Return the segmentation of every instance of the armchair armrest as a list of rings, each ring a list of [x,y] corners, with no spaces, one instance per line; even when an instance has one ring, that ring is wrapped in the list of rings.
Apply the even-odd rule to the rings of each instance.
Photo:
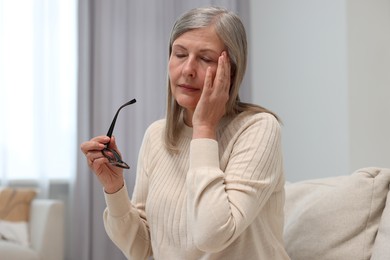
[[[32,203],[30,211],[30,240],[32,249],[37,252],[41,260],[62,260],[64,257],[64,207],[63,202],[59,200],[39,199],[35,199]]]

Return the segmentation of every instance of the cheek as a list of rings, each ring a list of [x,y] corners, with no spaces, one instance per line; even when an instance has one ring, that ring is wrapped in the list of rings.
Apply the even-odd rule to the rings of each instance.
[[[171,78],[172,71],[173,69],[173,65],[171,59],[170,59],[168,63],[168,73]]]
[[[172,60],[169,60],[168,67],[168,78],[170,85],[170,89],[173,96],[174,98],[175,96],[175,90],[176,88],[174,87],[177,80],[177,73],[175,73],[175,68],[176,68],[171,61]]]
[[[179,74],[179,68],[178,64],[171,60],[169,60],[168,67],[168,74],[170,79],[173,80],[177,79],[177,78]]]

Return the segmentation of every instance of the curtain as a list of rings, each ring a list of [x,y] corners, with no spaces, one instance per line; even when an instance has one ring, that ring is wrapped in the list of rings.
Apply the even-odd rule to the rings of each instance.
[[[137,103],[123,109],[119,115],[114,133],[123,158],[132,169],[125,171],[125,178],[131,195],[135,180],[137,156],[142,140],[144,132],[149,124],[165,115],[168,50],[168,41],[171,29],[176,18],[190,8],[208,5],[220,5],[237,12],[246,20],[248,16],[248,1],[195,1],[167,0],[163,1],[93,0],[79,0],[79,42],[78,113],[78,143],[88,140],[94,136],[106,134],[112,119],[119,106],[133,98],[137,98]],[[70,229],[70,239],[67,254],[69,259],[113,260],[118,259],[125,259],[123,255],[109,239],[104,230],[102,216],[105,205],[102,187],[93,174],[89,171],[83,153],[77,151],[77,178],[72,190],[72,199]],[[247,91],[242,95],[249,97],[251,91],[246,87]]]
[[[76,55],[76,1],[46,0],[42,1],[0,0],[0,86],[1,90],[0,99],[0,180],[1,186],[39,186],[39,197],[46,198],[49,194],[49,185],[52,181],[67,183],[74,175],[76,167],[75,149],[76,145]]]

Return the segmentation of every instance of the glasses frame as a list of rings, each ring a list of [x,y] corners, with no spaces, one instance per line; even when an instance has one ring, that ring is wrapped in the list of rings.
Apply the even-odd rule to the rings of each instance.
[[[105,144],[105,148],[102,150],[102,154],[108,159],[110,164],[114,166],[126,169],[130,169],[130,166],[125,162],[122,159],[118,152],[113,149],[109,148],[109,143],[111,142],[109,142]],[[111,138],[116,122],[119,113],[121,109],[129,105],[136,103],[136,99],[133,99],[120,106],[115,115],[112,121],[109,129],[107,133],[107,136]]]

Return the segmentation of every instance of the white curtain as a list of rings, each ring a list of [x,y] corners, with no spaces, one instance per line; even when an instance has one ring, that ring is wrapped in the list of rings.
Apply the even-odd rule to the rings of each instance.
[[[27,0],[0,0],[0,128],[0,180],[1,186],[10,185],[36,185],[40,187],[39,197],[47,197],[49,184],[53,181],[66,183],[75,176],[76,165],[75,150],[76,144],[76,75],[77,71],[76,52],[77,37],[76,30],[76,1],[44,0],[39,1]]]
[[[137,98],[137,103],[123,109],[119,115],[114,133],[124,159],[132,167],[124,174],[131,194],[135,179],[137,155],[146,128],[149,124],[165,115],[166,89],[169,35],[174,22],[179,15],[190,8],[208,5],[217,5],[224,6],[239,13],[247,21],[248,1],[205,1],[157,0],[151,1],[107,0],[79,0],[79,68],[78,91],[78,144],[94,136],[106,134],[114,114],[120,105],[133,98]],[[118,259],[125,259],[123,255],[108,238],[103,228],[102,213],[105,207],[105,203],[101,186],[88,168],[82,153],[78,151],[77,177],[73,192],[72,217],[70,225],[71,237],[68,250],[69,259],[113,260]],[[250,96],[249,91],[242,96]]]

